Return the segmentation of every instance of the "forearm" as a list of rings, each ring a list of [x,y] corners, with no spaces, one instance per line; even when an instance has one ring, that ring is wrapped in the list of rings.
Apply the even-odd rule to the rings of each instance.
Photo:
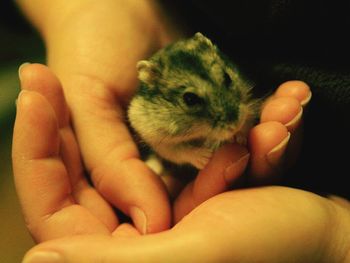
[[[107,85],[117,83],[129,90],[126,84],[137,77],[129,74],[135,74],[134,70],[137,60],[147,56],[160,46],[160,33],[163,29],[163,25],[160,20],[159,13],[154,5],[155,1],[141,0],[128,1],[112,0],[106,0],[102,2],[86,0],[65,1],[55,0],[50,1],[38,0],[32,1],[20,0],[20,5],[36,28],[41,32],[47,49],[47,58],[49,66],[58,76],[63,83],[65,89],[75,85],[70,81],[72,75],[83,75],[102,80]]]
[[[18,5],[28,19],[41,34],[47,44],[54,40],[54,36],[62,34],[70,27],[78,24],[81,19],[85,17],[89,22],[94,22],[101,25],[108,26],[107,22],[112,22],[116,27],[116,23],[121,31],[128,29],[128,19],[132,19],[135,25],[139,26],[144,34],[150,31],[158,31],[159,35],[163,42],[168,42],[170,37],[175,37],[181,34],[168,19],[168,14],[164,14],[164,11],[156,0],[134,0],[130,1],[116,0],[106,0],[102,2],[91,0],[78,0],[72,1],[50,0],[16,0]],[[88,27],[89,23],[84,25],[79,25],[79,27]]]

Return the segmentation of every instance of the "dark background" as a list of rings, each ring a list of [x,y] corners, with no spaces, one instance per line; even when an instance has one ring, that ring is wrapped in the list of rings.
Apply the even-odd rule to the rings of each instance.
[[[326,195],[331,193],[350,198],[350,191],[347,182],[349,176],[350,148],[349,138],[350,92],[350,43],[348,37],[350,26],[350,1],[300,0],[242,0],[230,1],[218,0],[214,1],[186,0],[175,1],[163,0],[164,5],[173,8],[191,33],[199,31],[211,38],[241,69],[248,76],[255,81],[255,92],[260,96],[270,92],[283,82],[296,79],[304,81],[310,85],[313,94],[313,98],[304,115],[305,123],[303,148],[296,166],[287,172],[283,184],[309,190],[317,193]]]

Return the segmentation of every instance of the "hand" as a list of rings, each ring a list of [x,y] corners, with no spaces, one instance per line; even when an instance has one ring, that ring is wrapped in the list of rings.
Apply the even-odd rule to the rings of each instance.
[[[177,199],[175,203],[174,210],[175,222],[177,222],[184,216],[201,203],[210,198],[231,188],[244,172],[248,173],[250,186],[265,184],[278,181],[279,176],[283,175],[283,170],[288,169],[295,161],[300,149],[302,134],[302,120],[303,108],[306,107],[311,98],[311,91],[307,84],[301,81],[289,81],[280,85],[272,96],[263,105],[260,117],[260,123],[251,130],[248,140],[249,150],[242,146],[235,144],[225,145],[215,153],[213,157],[205,168],[201,170],[195,180],[186,186]]]
[[[124,122],[124,109],[136,87],[136,62],[148,56],[174,38],[169,33],[165,34],[164,24],[151,1],[106,1],[102,4],[94,1],[75,1],[63,4],[59,1],[29,1],[21,0],[21,5],[43,36],[48,50],[48,63],[60,80],[65,94],[68,106],[63,101],[60,84],[51,72],[39,65],[26,65],[21,68],[22,89],[32,90],[34,88],[48,98],[58,117],[60,130],[64,130],[62,142],[64,152],[56,152],[67,167],[66,173],[72,178],[69,182],[74,196],[79,186],[74,186],[82,181],[84,171],[77,146],[78,141],[85,168],[98,192],[109,202],[131,217],[139,231],[150,233],[166,229],[170,226],[171,210],[167,197],[167,193],[159,179],[139,158],[138,150]],[[106,210],[100,213],[104,214],[97,217],[106,220],[110,230],[116,223],[116,219],[104,219]],[[105,206],[93,205],[89,203],[91,213],[96,213]],[[59,104],[53,95],[59,93]],[[70,124],[74,125],[74,136]]]
[[[252,178],[261,182],[261,178],[271,178],[284,164],[284,156],[288,156],[287,160],[291,160],[290,156],[296,154],[299,141],[298,135],[301,128],[301,122],[302,106],[305,106],[310,99],[311,95],[309,88],[305,83],[298,81],[291,81],[283,84],[278,88],[274,96],[270,98],[263,108],[260,124],[253,128],[249,141],[251,154],[250,173]],[[245,170],[249,159],[248,150],[238,145],[226,145],[216,152],[207,167],[201,171],[194,181],[186,187],[176,201],[174,209],[176,222],[198,205],[213,196],[227,190]],[[72,177],[70,180],[74,191],[81,191],[80,187],[75,190],[77,182],[83,182],[87,187],[88,185],[84,178],[83,167],[79,154],[79,150],[70,125],[68,109],[65,102],[60,83],[54,75],[45,66],[37,64],[23,66],[20,70],[22,89],[27,90],[34,90],[45,96],[54,109],[56,113],[60,129],[64,130],[62,143],[67,150],[61,154],[67,168],[67,176]],[[163,206],[154,206],[155,212],[163,213],[167,198],[157,177],[153,177],[150,181],[156,185],[148,199],[139,197],[144,203],[155,204],[163,202]],[[105,203],[109,211],[106,217],[106,211],[102,211],[98,217],[108,225],[110,230],[114,229],[117,221],[112,210],[99,194],[95,193],[101,201]],[[134,211],[136,220],[135,224],[141,231],[145,231],[143,217]],[[104,206],[97,205],[89,209],[94,213]],[[141,189],[152,186],[147,184],[146,179]],[[291,142],[287,152],[287,143],[291,137]],[[161,200],[156,199],[158,194],[162,196]],[[125,180],[122,182],[126,185],[129,181]],[[145,170],[145,177],[147,180],[147,170]],[[134,192],[132,197],[138,196]],[[117,187],[114,192],[118,193]],[[133,189],[134,185],[128,188]],[[137,193],[142,194],[142,190]],[[155,224],[154,229],[158,228]]]
[[[130,225],[123,224],[118,227],[113,236],[100,234],[71,236],[46,242],[36,246],[28,252],[25,258],[25,263],[38,262],[165,262],[271,262],[349,262],[350,250],[350,203],[340,198],[334,198],[339,204],[334,201],[300,190],[280,187],[266,187],[260,188],[227,192],[216,196],[203,203],[170,230],[155,234],[142,236]]]
[[[139,230],[148,233],[160,231],[169,227],[171,219],[171,209],[166,199],[166,193],[158,179],[139,158],[139,154],[124,122],[124,110],[136,87],[136,62],[149,56],[155,51],[175,39],[178,34],[170,24],[166,22],[158,7],[151,1],[105,1],[103,5],[89,1],[76,1],[64,4],[60,1],[33,1],[20,0],[19,3],[43,36],[47,47],[49,66],[60,79],[71,115],[71,120],[80,149],[85,168],[90,175],[96,189],[107,201],[130,216]],[[289,138],[289,132],[292,134],[288,148],[296,147],[298,140],[294,129],[298,130],[301,116],[300,102],[308,99],[311,94],[303,83],[301,88],[294,93],[294,89],[281,88],[282,92],[277,94],[278,100],[266,106],[261,118],[262,123],[252,130],[250,141],[250,169],[253,178],[266,178],[280,168]],[[177,220],[197,205],[212,196],[226,190],[244,171],[249,158],[246,149],[238,146],[227,146],[217,152],[212,161],[184,191],[180,196],[175,207],[175,216]],[[39,68],[24,67],[21,72],[24,79],[33,72],[43,81],[48,77]],[[30,82],[22,81],[22,89],[33,89]],[[274,114],[273,107],[283,108],[282,114]],[[142,182],[140,187],[134,182]]]

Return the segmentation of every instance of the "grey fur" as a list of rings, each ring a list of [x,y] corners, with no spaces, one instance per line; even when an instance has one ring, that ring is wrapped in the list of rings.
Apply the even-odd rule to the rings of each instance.
[[[181,164],[188,163],[201,170],[205,166],[214,151],[225,142],[235,140],[239,142],[244,142],[248,131],[253,124],[257,113],[257,102],[251,98],[250,92],[251,88],[247,81],[241,76],[236,66],[225,58],[216,46],[207,38],[200,33],[196,33],[192,38],[176,42],[160,50],[148,60],[139,61],[137,67],[141,84],[130,104],[128,111],[128,116],[131,126],[142,139],[147,144],[161,157],[174,163]]]

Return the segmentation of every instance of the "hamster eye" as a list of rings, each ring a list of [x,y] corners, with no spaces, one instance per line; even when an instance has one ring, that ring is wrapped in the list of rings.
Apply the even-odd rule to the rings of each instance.
[[[223,83],[225,87],[230,87],[232,83],[232,82],[231,78],[227,72],[224,72],[224,79]]]
[[[183,99],[186,105],[188,106],[192,106],[199,105],[203,103],[203,99],[199,97],[199,96],[194,93],[190,92],[185,92],[183,95]]]

